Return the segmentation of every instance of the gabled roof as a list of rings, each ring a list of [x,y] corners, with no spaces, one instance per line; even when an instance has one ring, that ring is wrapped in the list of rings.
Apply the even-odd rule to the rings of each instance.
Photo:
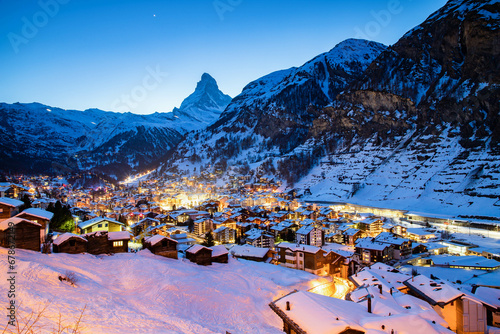
[[[41,224],[37,223],[27,219],[16,217],[13,217],[9,218],[0,222],[0,231],[4,231],[8,229],[9,227],[9,223],[16,225],[22,222],[25,222],[29,224],[35,225],[41,227]]]
[[[194,244],[196,245],[193,245],[185,251],[192,254],[196,254],[197,253],[203,249],[206,249],[212,252],[212,249],[198,244]]]
[[[100,223],[104,221],[113,223],[118,224],[124,226],[124,224],[115,220],[110,218],[97,217],[90,220],[84,221],[78,224],[78,225],[81,229],[85,229],[93,225]]]
[[[18,207],[24,204],[25,203],[19,200],[6,197],[0,197],[0,204],[2,204],[13,207]]]
[[[18,216],[24,214],[28,214],[32,216],[38,217],[38,218],[50,220],[54,215],[52,212],[37,208],[29,208],[16,215]]]
[[[73,239],[78,239],[84,242],[89,242],[85,238],[79,235],[74,234],[70,233],[65,233],[63,234],[58,236],[53,242],[54,245],[59,245],[70,239],[75,238]]]
[[[438,305],[442,307],[447,304],[451,302],[464,295],[464,293],[458,290],[441,280],[437,281],[431,279],[424,275],[418,275],[405,281],[404,284],[411,290],[419,296],[428,302],[432,305]]]

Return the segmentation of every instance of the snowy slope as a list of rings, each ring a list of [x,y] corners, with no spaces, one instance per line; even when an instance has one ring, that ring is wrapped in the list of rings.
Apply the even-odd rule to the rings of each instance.
[[[117,254],[110,256],[55,254],[46,255],[29,251],[17,250],[17,287],[19,294],[16,301],[21,304],[22,315],[39,309],[48,304],[45,316],[39,324],[45,326],[36,333],[45,333],[56,326],[59,312],[63,315],[63,324],[74,323],[81,309],[86,306],[82,322],[84,333],[213,333],[281,333],[282,323],[269,307],[267,303],[295,289],[308,289],[317,276],[304,272],[273,265],[229,258],[229,264],[215,264],[206,267],[197,265],[185,260],[175,260],[153,255],[148,251],[142,251],[136,254]],[[78,280],[77,287],[59,281],[58,276],[69,270],[75,273]],[[0,247],[1,267],[6,268],[7,250]],[[0,301],[6,305],[8,295],[2,294]],[[0,278],[4,280],[6,274],[3,270]]]
[[[148,115],[108,112],[96,109],[81,111],[56,108],[36,103],[24,104],[19,103],[11,104],[0,103],[0,146],[7,157],[0,164],[0,170],[23,171],[49,171],[55,162],[64,167],[76,170],[97,168],[102,171],[116,175],[146,168],[148,164],[159,158],[179,142],[187,132],[203,128],[215,121],[230,101],[230,97],[220,92],[214,79],[205,73],[193,93],[182,103],[181,108],[169,113],[156,113]]]

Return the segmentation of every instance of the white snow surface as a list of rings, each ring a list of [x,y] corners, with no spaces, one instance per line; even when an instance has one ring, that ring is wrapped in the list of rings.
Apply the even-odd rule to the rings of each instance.
[[[282,333],[282,321],[269,307],[268,303],[295,289],[305,290],[313,286],[311,281],[319,279],[315,275],[274,265],[230,258],[228,264],[215,263],[210,266],[200,266],[185,260],[175,260],[153,255],[147,249],[136,253],[123,253],[110,256],[96,256],[88,254],[44,254],[16,249],[17,291],[16,301],[22,314],[40,310],[44,305],[48,305],[45,315],[39,324],[44,326],[36,333],[47,333],[56,326],[59,312],[65,325],[74,323],[82,308],[86,306],[82,321],[83,333],[226,333]],[[59,280],[58,275],[64,275],[68,271],[75,272],[78,281],[75,287]],[[0,248],[0,262],[2,268],[7,268],[7,249]],[[7,293],[0,295],[0,303],[8,305]],[[7,270],[1,270],[0,279],[5,282]]]

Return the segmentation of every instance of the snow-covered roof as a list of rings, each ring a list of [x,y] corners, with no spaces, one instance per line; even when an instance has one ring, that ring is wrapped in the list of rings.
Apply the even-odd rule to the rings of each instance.
[[[177,241],[173,239],[169,238],[168,237],[157,234],[158,235],[155,235],[146,239],[145,241],[151,244],[151,246],[153,246],[159,242],[160,242],[165,239],[169,240],[173,242],[177,243]]]
[[[292,251],[300,251],[314,254],[321,250],[320,248],[315,246],[309,245],[300,244],[296,244],[285,242],[281,242],[281,243],[276,246],[276,247],[281,248],[287,248],[291,250]]]
[[[305,235],[309,234],[314,228],[314,226],[310,225],[306,225],[308,226],[303,226],[296,231],[296,234]]]
[[[408,234],[414,234],[412,235],[422,236],[435,235],[435,233],[434,232],[430,232],[422,228],[407,228],[407,230],[406,230]]]
[[[203,249],[207,249],[211,251],[212,253],[212,249],[198,244],[194,244],[196,245],[193,245],[188,249],[185,251],[195,255],[198,252]]]
[[[237,257],[247,257],[264,258],[270,250],[266,248],[255,247],[251,245],[237,245],[233,247],[232,247],[229,252],[233,255]]]
[[[228,250],[222,245],[215,245],[217,246],[213,246],[209,248],[212,249],[212,257],[215,257],[220,256],[226,254],[228,254]]]
[[[53,213],[42,209],[36,208],[28,208],[17,215],[27,214],[44,219],[51,220],[54,214]]]
[[[24,204],[25,203],[19,200],[6,197],[0,197],[0,204],[2,204],[13,207],[18,207]]]
[[[446,304],[464,295],[464,293],[449,285],[443,281],[440,280],[438,281],[433,280],[424,275],[418,275],[412,278],[411,278],[403,283],[411,289],[411,290],[419,295],[432,305],[441,304]]]
[[[286,296],[274,302],[275,305],[302,329],[307,333],[322,334],[338,333],[342,332],[348,328],[366,333],[371,333],[386,332],[379,329],[383,328],[392,329],[396,332],[404,333],[408,332],[408,323],[412,324],[412,334],[424,334],[453,333],[437,323],[433,324],[431,319],[426,319],[416,314],[408,313],[392,314],[389,318],[387,314],[381,315],[367,312],[367,307],[354,302],[325,296],[309,292],[297,291]],[[290,310],[286,310],[286,303],[290,302]],[[399,306],[399,310],[403,309]]]
[[[381,251],[390,246],[387,244],[372,240],[372,238],[361,238],[363,239],[358,239],[356,242],[356,248],[360,248],[364,249],[375,250]]]
[[[359,229],[351,228],[350,228],[344,231],[344,235],[350,236],[354,236],[357,233],[361,231]]]
[[[125,226],[124,225],[124,224],[115,220],[110,218],[97,217],[86,221],[81,222],[78,226],[82,229],[84,229],[104,221],[113,223],[121,225]]]
[[[9,224],[11,223],[15,225],[16,225],[22,222],[26,222],[30,224],[36,225],[41,227],[41,224],[34,222],[30,220],[17,217],[11,217],[0,222],[0,231],[4,231],[9,228]]]
[[[80,239],[81,240],[85,242],[89,242],[83,237],[72,233],[64,233],[56,238],[53,242],[54,245],[59,245],[68,240],[72,238]]]
[[[450,256],[443,255],[439,256],[433,256],[432,259],[435,265],[442,266],[454,266],[475,267],[479,267],[483,268],[494,269],[500,266],[500,262],[480,256]]]
[[[108,232],[108,240],[112,241],[115,240],[119,240],[130,239],[131,235],[132,234],[128,231],[119,231],[115,232]]]

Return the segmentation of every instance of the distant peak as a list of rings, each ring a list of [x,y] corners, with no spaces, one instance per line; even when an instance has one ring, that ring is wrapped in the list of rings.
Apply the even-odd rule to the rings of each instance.
[[[203,73],[203,74],[200,81],[197,84],[196,90],[207,90],[207,88],[209,88],[214,89],[212,88],[218,89],[218,86],[216,81],[211,75],[207,73]]]

